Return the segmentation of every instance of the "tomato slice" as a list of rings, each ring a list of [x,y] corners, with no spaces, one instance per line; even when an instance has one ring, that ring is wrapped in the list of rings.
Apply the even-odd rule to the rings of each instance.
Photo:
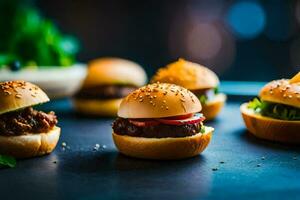
[[[144,121],[130,119],[129,122],[136,126],[143,127],[150,126],[154,126],[160,124],[160,123],[159,121],[151,120],[142,120]]]
[[[163,119],[177,120],[186,119],[191,117],[195,114],[191,113],[189,114],[184,115],[169,117]]]
[[[201,122],[205,120],[205,118],[201,113],[197,113],[195,114],[190,114],[172,117],[163,118],[153,119],[146,119],[142,120],[134,119],[129,119],[129,122],[136,126],[142,127],[159,125],[161,123],[171,125],[177,125],[192,124]]]
[[[164,118],[158,119],[156,120],[164,124],[172,125],[176,125],[191,124],[197,123],[201,122],[205,120],[205,118],[202,114],[198,113],[189,118],[183,119],[177,119],[179,120]]]

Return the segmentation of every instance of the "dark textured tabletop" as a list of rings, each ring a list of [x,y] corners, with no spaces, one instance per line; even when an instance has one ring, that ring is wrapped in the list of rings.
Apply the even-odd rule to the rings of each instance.
[[[113,144],[111,136],[111,127],[112,119],[87,118],[75,115],[69,108],[67,101],[59,101],[48,105],[48,109],[54,107],[58,108],[59,124],[62,129],[62,134],[56,150],[48,156],[25,160],[19,160],[15,169],[0,169],[0,199],[76,199],[173,199],[279,199],[288,198],[286,199],[300,198],[300,149],[295,146],[287,146],[258,140],[246,132],[239,112],[239,101],[229,101],[219,118],[206,124],[216,128],[211,143],[202,155],[189,159],[177,161],[151,161],[135,159],[123,156],[119,154]],[[96,144],[100,145],[99,150],[93,150]],[[65,149],[61,146],[64,141],[67,145]]]

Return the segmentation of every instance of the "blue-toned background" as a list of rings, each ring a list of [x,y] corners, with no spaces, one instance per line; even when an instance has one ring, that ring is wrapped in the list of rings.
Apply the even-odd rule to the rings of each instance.
[[[268,1],[250,0],[205,0],[183,0],[179,1],[165,0],[156,1],[120,0],[87,0],[83,1],[77,0],[31,0],[27,1],[17,0],[2,0],[0,4],[1,14],[0,24],[1,22],[0,40],[2,44],[6,42],[5,35],[9,35],[9,24],[14,13],[14,9],[7,9],[9,2],[15,2],[35,6],[46,17],[54,21],[64,33],[76,36],[80,42],[80,51],[77,57],[81,62],[86,62],[91,59],[103,56],[116,56],[131,59],[143,65],[150,76],[159,68],[176,59],[182,57],[205,65],[216,71],[222,80],[237,80],[266,81],[283,77],[290,77],[299,70],[300,52],[300,0],[272,0]],[[2,49],[3,53],[7,49]]]
[[[300,36],[299,32],[300,20],[300,1],[291,0],[249,1],[241,0],[237,1],[213,0],[208,1],[194,0],[173,1],[169,0],[151,1],[133,1],[113,0],[109,1],[89,0],[82,1],[76,0],[45,0],[36,1],[36,5],[41,8],[45,15],[56,20],[60,28],[67,32],[71,32],[78,36],[82,43],[82,49],[79,55],[80,60],[85,61],[98,56],[118,56],[127,58],[137,61],[145,67],[150,76],[158,68],[179,57],[183,57],[206,65],[215,70],[224,80],[247,80],[264,81],[284,77],[290,77],[299,70],[300,52]]]

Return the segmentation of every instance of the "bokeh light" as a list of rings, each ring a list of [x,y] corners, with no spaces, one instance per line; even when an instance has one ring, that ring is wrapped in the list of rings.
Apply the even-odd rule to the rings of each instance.
[[[277,41],[283,41],[288,39],[291,33],[291,29],[290,14],[289,6],[284,1],[280,0],[274,0],[271,2],[266,2],[265,6],[266,10],[266,14],[268,21],[265,28],[265,34],[269,39]]]
[[[187,1],[186,11],[187,10],[188,11],[187,14],[192,16],[192,18],[196,17],[199,20],[207,22],[209,21],[218,20],[222,17],[224,8],[225,8],[225,4],[223,0],[211,0],[207,1],[197,0],[193,0],[191,1]]]
[[[195,57],[201,59],[206,60],[214,58],[220,50],[222,45],[222,39],[220,34],[216,27],[211,24],[205,23],[198,23],[191,27],[191,30],[186,33],[186,48],[188,53],[191,57]]]
[[[182,57],[195,62],[199,63],[208,67],[220,74],[230,67],[235,57],[235,41],[232,35],[224,26],[220,18],[216,18],[213,20],[212,18],[198,14],[192,15],[192,13],[198,13],[196,12],[190,12],[190,10],[185,10],[182,15],[174,17],[171,25],[169,37],[169,46],[170,54],[175,58]]]
[[[229,25],[237,36],[243,39],[250,39],[254,38],[260,34],[264,29],[266,22],[266,18],[265,13],[261,5],[256,1],[239,1],[241,2],[234,3],[230,8],[228,11],[226,19]]]
[[[291,65],[298,71],[300,71],[300,55],[299,57],[300,53],[300,38],[295,39],[291,44],[290,49],[290,57]]]
[[[299,0],[296,2],[295,9],[295,16],[298,23],[299,25],[300,23],[300,0]]]

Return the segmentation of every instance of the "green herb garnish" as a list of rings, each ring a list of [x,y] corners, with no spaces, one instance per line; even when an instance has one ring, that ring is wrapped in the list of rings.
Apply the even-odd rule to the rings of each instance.
[[[218,86],[214,88],[214,94],[218,94],[219,92],[219,86]]]
[[[48,66],[68,66],[72,65],[76,62],[75,57],[79,49],[79,43],[77,39],[71,36],[62,34],[51,20],[43,17],[36,8],[29,6],[25,6],[22,4],[16,4],[10,3],[9,5],[14,12],[10,16],[7,20],[0,20],[0,25],[3,25],[3,31],[0,27],[0,32],[4,32],[8,33],[4,35],[0,33],[1,39],[3,39],[0,45],[0,69],[4,67],[10,67],[10,63],[17,61],[21,64],[21,68],[27,67]],[[3,6],[0,2],[0,11],[5,11]]]
[[[4,155],[0,155],[0,166],[7,166],[11,168],[14,168],[16,165],[16,159],[13,157]]]
[[[198,97],[201,103],[202,104],[206,104],[206,103],[208,99],[206,95],[202,95]]]
[[[282,104],[272,103],[260,100],[261,99],[256,98],[249,102],[248,107],[249,108],[254,110],[255,112],[260,114],[264,116],[271,117],[276,119],[289,120],[300,120],[300,109],[295,107]]]
[[[206,132],[205,128],[206,127],[202,125],[201,128],[200,133],[204,134]]]

